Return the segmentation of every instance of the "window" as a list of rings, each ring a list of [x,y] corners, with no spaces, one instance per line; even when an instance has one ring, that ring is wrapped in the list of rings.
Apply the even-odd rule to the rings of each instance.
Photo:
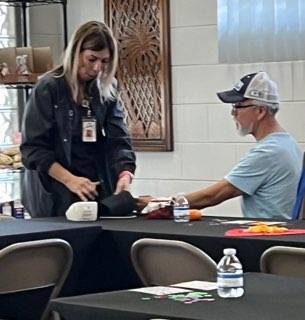
[[[239,63],[262,62],[280,61],[305,60],[305,0],[218,0],[218,28],[219,58],[221,63]]]
[[[9,146],[20,142],[18,112],[18,90],[6,87],[0,85],[0,149],[3,149]],[[0,5],[0,48],[16,46],[16,28],[15,9],[16,8],[4,5]],[[20,186],[19,182],[20,176],[19,172],[14,172],[10,170],[4,170],[0,168],[0,202],[15,198],[20,196]]]

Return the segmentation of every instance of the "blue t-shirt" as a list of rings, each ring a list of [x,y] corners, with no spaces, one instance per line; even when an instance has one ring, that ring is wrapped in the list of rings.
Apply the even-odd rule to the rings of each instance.
[[[282,218],[291,219],[291,214],[296,195],[297,187],[301,172],[302,164],[302,154],[295,140],[287,132],[277,132],[268,135],[257,143],[239,162],[229,173],[225,178],[230,183],[243,192],[241,203],[242,211],[245,217],[258,218]]]

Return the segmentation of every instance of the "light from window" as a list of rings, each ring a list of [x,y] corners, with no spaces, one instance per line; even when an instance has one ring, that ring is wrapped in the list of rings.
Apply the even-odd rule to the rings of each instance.
[[[0,149],[4,149],[9,146],[16,143],[15,138],[19,130],[18,125],[18,105],[17,90],[13,89],[9,89],[0,85]],[[12,47],[16,46],[15,12],[15,8],[7,5],[0,5],[0,47]],[[20,198],[20,175],[18,172],[14,172],[10,170],[2,170],[0,167],[0,202],[6,201],[17,198]],[[4,61],[0,61],[1,64]]]
[[[219,55],[220,63],[239,63],[262,62],[280,61],[305,60],[305,0],[218,0],[218,33]]]

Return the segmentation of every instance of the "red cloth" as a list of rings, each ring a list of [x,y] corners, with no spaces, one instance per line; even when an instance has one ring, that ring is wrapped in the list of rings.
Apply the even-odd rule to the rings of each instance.
[[[269,236],[286,235],[305,234],[305,229],[290,229],[286,231],[274,233],[254,232],[249,232],[242,228],[235,228],[233,229],[228,230],[225,232],[225,236],[230,236],[234,237],[236,236],[240,237],[255,236]]]
[[[161,208],[160,208],[147,213],[148,214],[145,214],[148,219],[172,219],[173,217],[173,206],[166,206]]]

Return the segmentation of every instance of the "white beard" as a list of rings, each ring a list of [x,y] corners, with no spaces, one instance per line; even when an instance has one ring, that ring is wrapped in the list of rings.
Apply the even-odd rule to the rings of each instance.
[[[238,122],[236,120],[236,125],[238,134],[241,136],[245,136],[251,133],[252,133],[253,129],[253,123],[250,123],[248,127],[242,127],[242,125]]]

